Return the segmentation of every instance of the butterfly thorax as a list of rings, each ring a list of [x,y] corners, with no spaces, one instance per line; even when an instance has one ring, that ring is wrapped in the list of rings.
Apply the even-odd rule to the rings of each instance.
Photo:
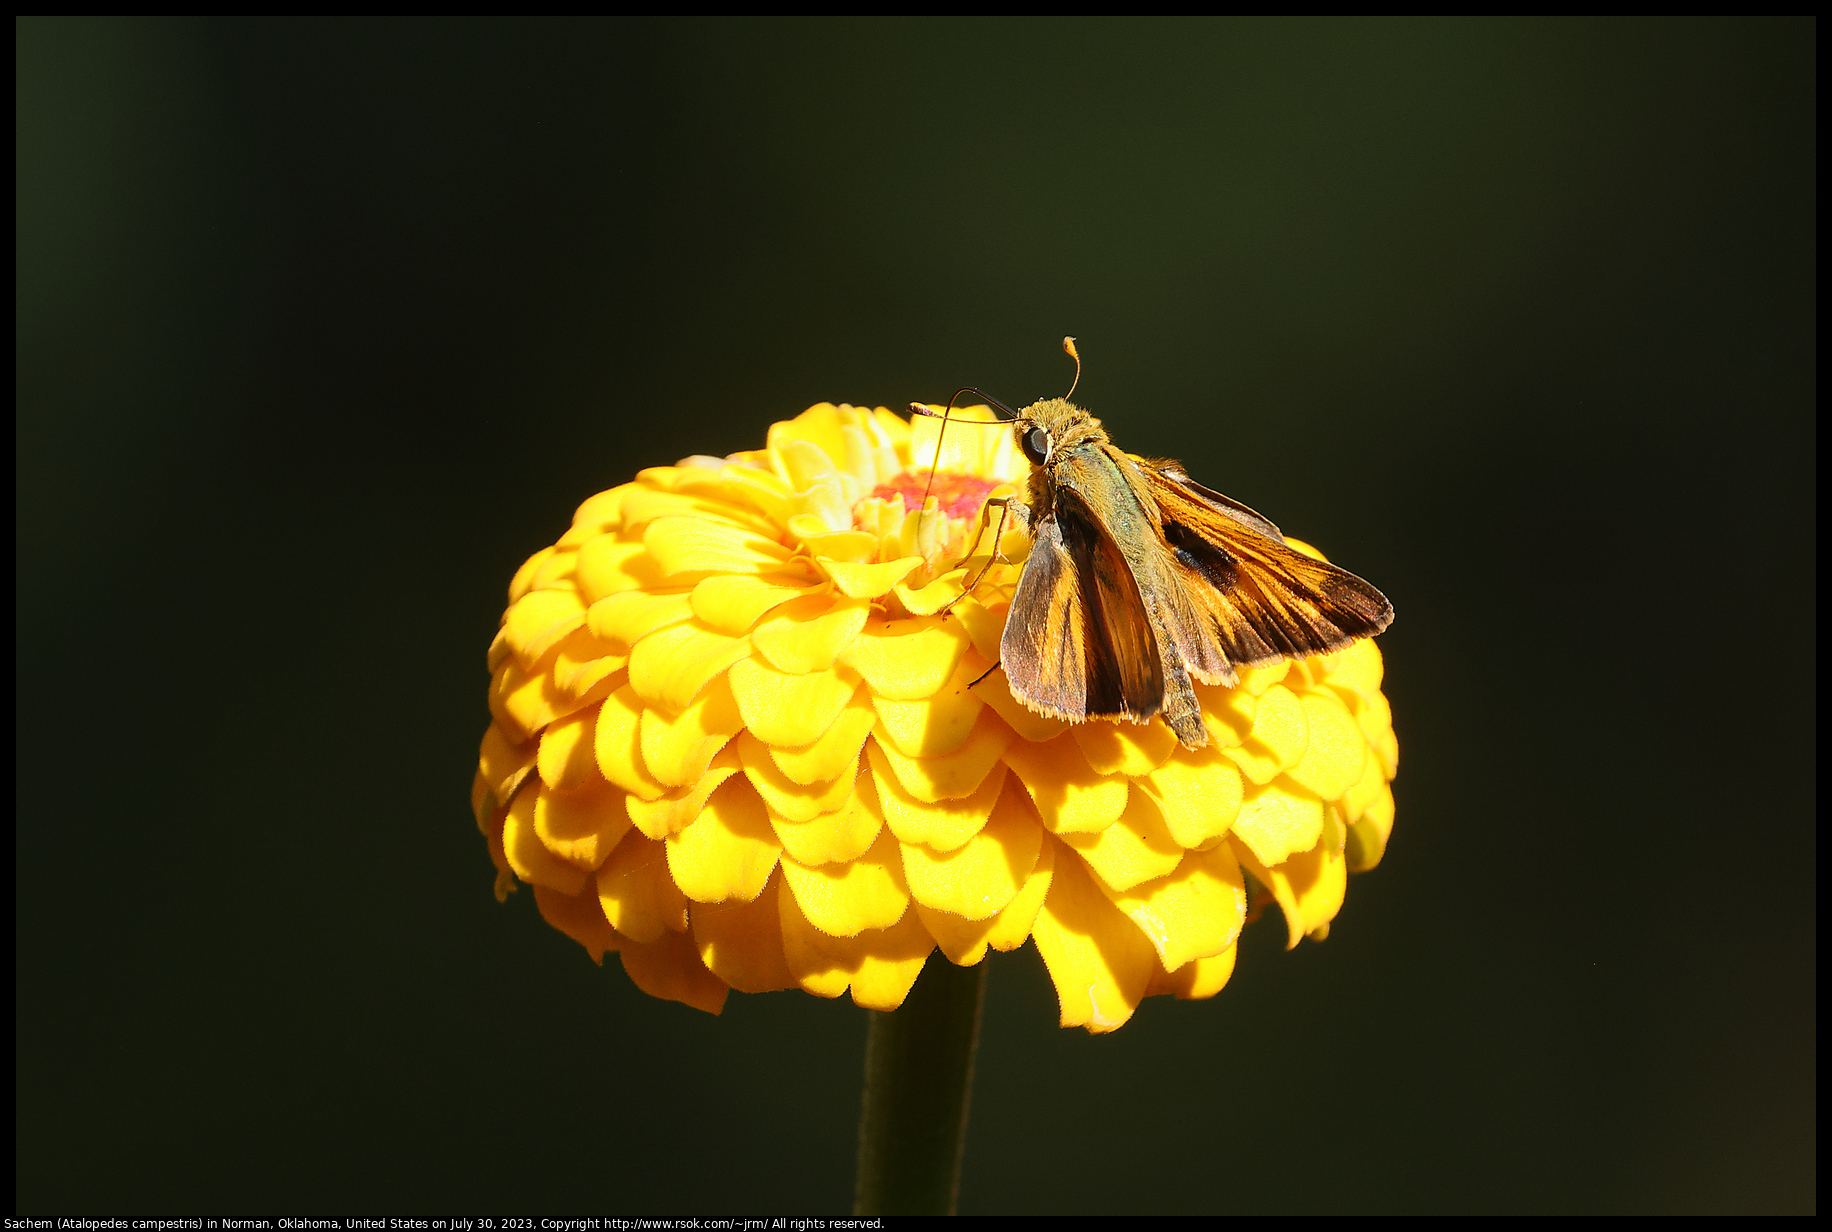
[[[1028,505],[1033,516],[1047,516],[1054,507],[1055,473],[1071,459],[1111,445],[1099,419],[1064,399],[1047,399],[1033,403],[1021,412],[1014,430],[1022,450],[1026,435],[1040,428],[1048,442],[1047,459],[1041,466],[1034,463],[1028,489]]]

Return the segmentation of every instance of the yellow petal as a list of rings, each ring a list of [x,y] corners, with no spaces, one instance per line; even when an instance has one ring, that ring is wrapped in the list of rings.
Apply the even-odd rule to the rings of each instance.
[[[601,911],[621,935],[643,943],[659,938],[666,931],[684,932],[689,926],[687,900],[669,874],[664,843],[631,833],[614,849],[595,877]]]
[[[727,500],[755,508],[767,524],[782,525],[790,515],[788,485],[776,475],[744,466],[726,466],[720,473],[719,485]]]
[[[639,989],[654,998],[679,1001],[717,1016],[721,1010],[729,988],[704,966],[693,940],[685,934],[669,931],[651,943],[626,942],[619,947],[619,955],[626,972]]]
[[[660,588],[664,583],[664,575],[658,563],[640,542],[626,542],[614,535],[604,535],[586,542],[579,548],[576,572],[581,597],[588,606],[611,594],[635,588]]]
[[[576,549],[584,542],[608,533],[614,533],[621,527],[621,517],[614,514],[612,516],[582,525],[576,521],[557,541],[556,546],[561,549]]]
[[[1281,771],[1297,763],[1308,749],[1308,737],[1303,708],[1295,695],[1281,685],[1273,684],[1258,697],[1252,732],[1241,746],[1225,751],[1254,785],[1266,784]]]
[[[479,771],[497,803],[512,799],[521,783],[536,766],[539,742],[515,743],[507,736],[499,725],[493,723],[486,731],[481,744],[479,758]]]
[[[1123,814],[1129,799],[1129,781],[1123,777],[1109,777],[1098,774],[1087,763],[1073,739],[1067,735],[1042,744],[1015,742],[1005,750],[1004,760],[1026,786],[1045,828],[1057,834],[1096,833],[1113,824]]]
[[[1069,730],[1089,765],[1099,774],[1136,776],[1148,774],[1164,763],[1179,746],[1177,736],[1159,720],[1144,725],[1127,722],[1091,721],[1071,726]]]
[[[674,881],[689,898],[701,902],[717,902],[732,898],[750,902],[759,895],[778,861],[781,847],[770,827],[763,803],[745,780],[734,776],[713,793],[695,820],[666,840],[669,869]]]
[[[949,961],[959,966],[974,966],[985,958],[988,947],[988,936],[998,918],[976,921],[925,906],[920,900],[913,900],[912,909]]]
[[[1299,700],[1304,711],[1307,733],[1306,754],[1285,772],[1287,777],[1326,800],[1334,800],[1344,795],[1362,776],[1369,759],[1361,731],[1346,706],[1331,693],[1320,691],[1304,693]]]
[[[853,774],[847,773],[827,782],[800,785],[787,778],[775,764],[766,745],[749,731],[743,731],[733,743],[749,780],[765,803],[771,815],[793,822],[805,822],[842,808],[853,791]]]
[[[1114,824],[1097,833],[1073,833],[1061,836],[1112,890],[1122,891],[1166,874],[1176,867],[1184,852],[1172,837],[1156,802],[1144,791],[1132,790],[1125,810]]]
[[[1269,688],[1283,680],[1290,671],[1291,660],[1280,660],[1270,663],[1237,669],[1238,689],[1258,698]]]
[[[830,578],[842,594],[859,599],[876,599],[886,595],[900,582],[923,563],[921,556],[909,556],[877,564],[852,563],[823,558],[816,562],[823,573]]]
[[[628,667],[630,685],[642,700],[675,713],[685,709],[707,683],[749,653],[749,639],[722,634],[696,619],[662,628],[633,646]]]
[[[787,674],[767,664],[757,654],[732,662],[729,672],[731,689],[745,726],[766,744],[802,748],[817,741],[835,725],[858,689],[858,679],[839,666],[803,674]]]
[[[865,425],[879,444],[891,448],[894,461],[889,462],[890,469],[885,473],[894,474],[908,465],[909,419],[878,406],[870,412],[870,422]],[[880,465],[885,465],[881,454]]]
[[[993,926],[987,935],[987,941],[995,950],[1008,951],[1019,949],[1031,935],[1035,919],[1048,893],[1060,844],[1042,838],[1038,859],[1017,896],[992,921]]]
[[[717,631],[731,635],[741,635],[748,632],[765,613],[809,591],[809,582],[789,574],[778,573],[762,575],[718,575],[705,578],[696,585],[691,593],[691,604],[695,616]]]
[[[1281,863],[1292,854],[1310,849],[1319,840],[1323,829],[1323,803],[1310,793],[1282,778],[1268,785],[1247,792],[1230,833],[1232,837],[1248,847],[1262,864],[1269,866]]]
[[[999,662],[1002,637],[1010,606],[1004,603],[993,605],[984,602],[981,592],[977,591],[962,600],[951,612],[952,617],[959,621],[968,634],[976,652],[989,664]]]
[[[792,782],[805,785],[827,782],[856,772],[858,756],[876,721],[868,690],[859,689],[834,724],[813,744],[797,747],[769,746],[769,753],[778,768]]]
[[[601,963],[604,953],[620,949],[620,941],[600,909],[595,895],[588,888],[578,895],[564,895],[545,886],[535,885],[534,898],[541,916],[553,927],[579,942],[596,962]]]
[[[626,793],[593,775],[594,783],[575,791],[556,791],[540,785],[532,817],[533,828],[540,841],[554,855],[585,870],[596,870],[630,829],[631,823],[625,807]]]
[[[689,783],[669,790],[653,800],[645,800],[633,794],[626,799],[626,809],[634,825],[648,837],[659,840],[679,832],[698,817],[707,800],[726,780],[739,772],[740,762],[735,750],[727,747],[714,756],[703,775]]]
[[[820,814],[806,821],[791,821],[773,812],[770,821],[786,855],[802,865],[813,866],[856,859],[872,847],[884,827],[884,820],[871,775],[859,775],[855,781],[853,794],[836,811]]]
[[[551,669],[559,651],[551,648],[536,665],[532,673],[525,672],[513,656],[501,666],[492,682],[490,700],[492,714],[504,727],[506,735],[533,734],[557,719],[596,702],[611,686],[608,680],[582,697],[569,695],[558,689],[551,675]]]
[[[910,468],[969,474],[982,474],[982,448],[991,443],[984,438],[1009,435],[1009,430],[954,426],[945,431],[939,417],[912,416],[909,448]],[[969,420],[992,421],[998,418],[985,406],[957,407],[946,413],[954,421]],[[940,405],[926,408],[941,416],[945,409]]]
[[[539,838],[534,827],[534,812],[538,789],[528,788],[518,793],[508,810],[504,825],[502,841],[507,862],[521,880],[530,884],[544,885],[563,894],[572,895],[581,892],[590,877],[589,873],[561,859],[549,851]]]
[[[508,604],[513,605],[530,591],[537,571],[558,552],[557,546],[549,546],[531,556],[521,565],[513,576],[508,590]]]
[[[1012,731],[989,707],[980,711],[968,739],[952,752],[934,757],[909,757],[898,750],[883,731],[882,719],[869,746],[878,751],[903,790],[918,800],[931,803],[966,797],[979,790],[1014,738]],[[874,768],[880,764],[874,755]]]
[[[1031,931],[1059,997],[1061,1026],[1085,1026],[1093,1033],[1104,1033],[1125,1024],[1144,995],[1157,962],[1155,950],[1138,928],[1109,901],[1072,852],[1057,855],[1048,893]]]
[[[884,929],[901,919],[909,904],[911,894],[905,883],[897,840],[885,830],[866,853],[849,862],[804,866],[785,856],[781,865],[785,886],[794,896],[804,918],[820,930],[833,936],[850,937],[869,929]]]
[[[793,419],[772,424],[767,437],[768,446],[780,459],[792,489],[803,489],[836,473],[839,468],[836,460],[845,457],[845,447],[838,410],[830,403],[821,403],[808,409]]]
[[[1241,689],[1230,687],[1208,686],[1197,683],[1195,690],[1212,744],[1219,748],[1231,748],[1243,743],[1251,731],[1257,709],[1257,698]]]
[[[1005,767],[995,765],[971,795],[951,800],[925,801],[912,796],[902,787],[882,747],[874,740],[867,747],[876,794],[889,828],[901,841],[924,844],[940,852],[952,851],[968,841],[984,827],[997,803],[1007,777]]]
[[[1321,657],[1313,655],[1292,660],[1287,677],[1280,683],[1301,697],[1306,692],[1321,689],[1329,668]]]
[[[866,932],[854,937],[836,937],[823,932],[805,919],[791,894],[777,895],[786,959],[803,990],[825,997],[838,997],[851,986],[855,1003],[869,1009],[890,1010],[901,1004],[935,945],[915,911],[909,911],[890,929]]]
[[[567,589],[577,592],[579,587],[576,571],[578,559],[578,550],[576,546],[556,545],[557,550],[536,570],[530,590]]]
[[[863,677],[876,696],[900,700],[914,700],[929,697],[940,691],[954,675],[970,642],[965,629],[956,622],[932,616],[901,620],[868,620],[855,640],[843,652],[840,660]]]
[[[869,609],[868,601],[816,594],[796,598],[779,606],[757,624],[751,633],[753,649],[765,662],[780,672],[798,675],[829,670],[864,625]]]
[[[785,547],[752,531],[716,521],[686,516],[662,516],[650,522],[643,534],[643,542],[665,577],[677,584],[715,574],[743,573],[760,574],[777,571],[793,554]]]
[[[1355,871],[1365,871],[1374,867],[1380,862],[1391,833],[1394,816],[1394,800],[1390,789],[1383,779],[1373,800],[1369,802],[1361,816],[1350,825],[1347,837],[1346,854],[1349,868]]]
[[[1370,756],[1364,759],[1363,773],[1353,786],[1337,800],[1337,806],[1347,822],[1352,823],[1358,820],[1369,805],[1386,785],[1386,779],[1378,758]]]
[[[745,725],[725,675],[711,681],[686,709],[670,720],[661,710],[645,709],[641,715],[639,744],[644,765],[655,780],[668,787],[688,786],[702,778],[715,755]]]
[[[963,595],[972,575],[984,561],[983,557],[970,569],[958,567],[934,579],[924,586],[915,589],[902,584],[892,588],[897,600],[908,613],[919,616],[936,614]]]
[[[1151,941],[1165,970],[1174,971],[1193,960],[1218,954],[1234,946],[1244,920],[1247,903],[1244,879],[1237,860],[1225,842],[1206,852],[1187,852],[1175,871],[1122,892],[1109,892],[1109,898]]]
[[[882,724],[881,729],[898,751],[910,757],[932,757],[953,753],[966,743],[985,704],[968,686],[985,668],[975,672],[978,656],[969,648],[952,678],[943,688],[927,698],[904,701],[873,695],[872,703]]]
[[[1227,841],[1235,853],[1242,867],[1248,872],[1272,895],[1287,923],[1288,929],[1288,949],[1295,948],[1304,935],[1303,914],[1290,881],[1280,869],[1268,867],[1260,863],[1249,848],[1237,838],[1231,836]]]
[[[624,647],[600,639],[584,627],[568,635],[557,647],[551,670],[554,685],[564,697],[580,701],[607,694],[623,682],[608,683],[611,676],[627,665],[627,653]]]
[[[926,906],[973,921],[990,919],[1005,909],[1015,898],[1036,864],[1043,833],[1023,787],[1009,777],[988,820],[978,833],[952,851],[941,853],[920,843],[900,843],[902,866],[910,893]]]
[[[572,523],[572,530],[588,530],[600,533],[617,529],[621,524],[620,506],[624,498],[639,486],[630,482],[596,494],[582,502],[575,512]]]
[[[841,430],[845,448],[844,469],[868,485],[881,482],[893,477],[899,468],[894,464],[887,470],[881,470],[878,464],[880,456],[878,438],[871,430],[872,424],[861,408],[853,408],[859,417],[857,422],[843,422]]]
[[[984,959],[988,947],[1008,951],[1018,949],[1030,938],[1035,918],[1048,892],[1053,874],[1056,845],[1043,840],[1036,863],[1018,894],[1002,911],[989,919],[976,921],[925,906],[920,900],[913,900],[913,906],[927,929],[951,962],[963,966],[972,965]]]
[[[585,606],[574,590],[551,589],[531,591],[509,608],[504,617],[503,634],[511,650],[526,669],[531,668],[550,648],[584,622]]]
[[[1346,649],[1324,658],[1325,680],[1328,685],[1369,697],[1379,692],[1384,670],[1381,655],[1375,642],[1370,639],[1362,639],[1353,643]]]
[[[620,511],[620,523],[624,533],[638,532],[631,537],[638,537],[656,520],[670,518],[729,527],[772,542],[776,531],[769,519],[758,516],[756,512],[706,491],[683,493],[640,487],[625,496]],[[724,491],[725,484],[715,479],[714,487]]]
[[[784,957],[777,895],[780,891],[781,878],[773,876],[755,901],[747,903],[734,900],[715,904],[693,903],[690,909],[692,932],[702,961],[712,973],[739,992],[758,993],[797,987]]]
[[[1051,740],[1067,731],[1070,725],[1062,719],[1038,714],[1013,696],[1002,668],[996,668],[972,689],[976,696],[994,708],[1013,730],[1026,741],[1039,743]],[[968,667],[978,666],[985,672],[985,660],[974,649],[962,660]]]
[[[667,788],[650,774],[640,755],[639,732],[643,704],[630,686],[626,685],[611,694],[598,709],[594,731],[594,753],[600,772],[604,778],[643,800],[656,800],[666,793]]]
[[[546,728],[539,740],[538,768],[543,784],[554,790],[577,790],[595,782],[604,782],[597,768],[594,752],[594,730],[597,714],[588,709],[555,721]]]
[[[489,831],[489,815],[496,810],[496,801],[484,776],[480,772],[474,775],[471,793],[471,804],[474,817],[481,832],[488,835]]]
[[[1222,750],[1211,745],[1197,750],[1178,749],[1173,756],[1149,776],[1134,782],[1135,791],[1142,789],[1156,800],[1174,841],[1181,847],[1191,849],[1208,846],[1227,832],[1239,811],[1244,789],[1241,772]]]
[[[1391,779],[1396,774],[1398,750],[1392,727],[1391,707],[1388,701],[1381,693],[1374,693],[1361,699],[1361,705],[1355,709],[1355,717],[1371,749],[1382,761],[1385,777]]]
[[[586,615],[586,625],[595,637],[631,646],[654,631],[693,618],[691,592],[683,587],[658,591],[631,590],[609,595],[592,604]]]
[[[804,514],[790,519],[789,529],[808,553],[817,560],[839,563],[871,564],[877,555],[878,543],[875,537],[865,532],[848,530],[828,532],[813,515]]]
[[[1269,870],[1274,876],[1283,876],[1290,884],[1298,913],[1298,929],[1320,940],[1326,935],[1328,926],[1340,910],[1346,893],[1347,867],[1344,857],[1345,831],[1334,809],[1326,809],[1323,834],[1315,847],[1292,856],[1281,865]]]
[[[1183,965],[1174,972],[1165,972],[1161,969],[1154,973],[1147,995],[1173,995],[1180,999],[1203,999],[1214,996],[1225,986],[1234,970],[1237,953],[1236,944],[1213,956],[1196,959]]]
[[[476,822],[476,829],[484,831],[484,846],[489,852],[489,860],[496,868],[496,902],[504,902],[523,885],[515,877],[515,871],[509,868],[509,859],[502,851],[502,829],[509,819],[509,809],[500,807],[490,807]]]
[[[1397,774],[1399,752],[1396,735],[1390,728],[1370,742],[1370,752],[1381,762],[1384,774],[1390,780]]]

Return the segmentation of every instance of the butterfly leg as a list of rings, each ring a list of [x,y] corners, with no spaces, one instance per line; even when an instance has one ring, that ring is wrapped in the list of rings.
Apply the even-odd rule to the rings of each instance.
[[[1001,666],[1001,662],[995,662],[992,666],[969,683],[967,687],[970,690],[986,679]]]
[[[993,536],[993,546],[987,560],[960,594],[938,610],[937,615],[945,616],[955,604],[972,592],[994,564],[1001,560],[1000,546],[1007,521],[1011,519],[1028,526],[1028,507],[1014,497],[992,497],[982,506],[979,523],[975,527],[973,542],[977,542],[981,530],[990,516],[990,509],[996,505],[1000,508],[1000,518]]]

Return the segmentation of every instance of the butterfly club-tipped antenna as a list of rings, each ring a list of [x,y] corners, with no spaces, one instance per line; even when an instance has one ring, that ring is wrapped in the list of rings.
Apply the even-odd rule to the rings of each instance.
[[[1069,390],[1063,397],[1063,401],[1069,401],[1078,385],[1081,372],[1081,361],[1075,345],[1075,338],[1071,336],[1065,336],[1062,343],[1063,349],[1074,361],[1076,366],[1075,375]]]

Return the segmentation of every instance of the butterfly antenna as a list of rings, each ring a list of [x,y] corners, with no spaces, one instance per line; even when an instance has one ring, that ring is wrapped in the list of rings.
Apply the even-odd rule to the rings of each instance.
[[[1071,336],[1065,336],[1062,345],[1065,352],[1075,361],[1076,369],[1075,376],[1068,393],[1064,395],[1064,402],[1072,396],[1081,374],[1081,362],[1075,345],[1075,338]]]
[[[912,414],[941,419],[942,423],[939,429],[929,477],[924,489],[923,500],[924,506],[929,497],[939,460],[941,446],[947,425],[951,421],[950,414],[958,398],[965,393],[975,394],[1014,420],[1018,418],[1013,411],[998,400],[972,386],[955,391],[943,413],[939,415],[917,403],[912,403],[909,408]]]

